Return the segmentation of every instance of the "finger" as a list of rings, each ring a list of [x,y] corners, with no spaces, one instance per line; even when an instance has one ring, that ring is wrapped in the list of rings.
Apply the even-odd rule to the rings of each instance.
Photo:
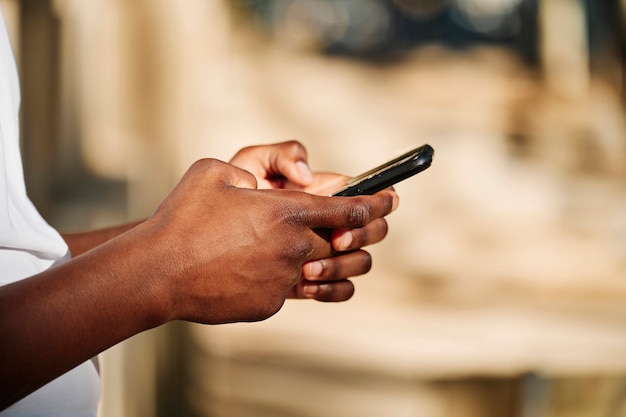
[[[307,161],[307,155],[306,150],[302,144],[296,141],[288,141],[277,145],[277,151],[270,154],[270,159],[269,164],[271,171],[286,178],[288,182],[305,187],[313,183],[314,178]]]
[[[316,172],[313,176],[313,182],[304,188],[304,191],[308,193],[323,196],[329,196],[344,187],[350,177],[342,175],[322,172]]]
[[[384,239],[388,232],[388,226],[387,221],[383,218],[379,218],[374,220],[364,227],[355,229],[336,229],[332,232],[331,241],[333,249],[340,252],[349,251],[380,242]]]
[[[354,284],[348,280],[344,280],[333,282],[312,282],[303,279],[295,288],[295,294],[294,298],[306,298],[324,302],[338,302],[345,301],[351,298],[355,291]]]
[[[337,281],[365,274],[371,270],[372,262],[372,258],[370,254],[363,250],[352,251],[354,252],[343,253],[332,257],[309,261],[305,263],[302,268],[302,273],[304,278],[309,281]]]
[[[296,141],[288,141],[282,143],[247,147],[242,149],[231,159],[230,163],[254,174],[259,180],[259,188],[283,188],[288,186],[302,188],[311,184],[314,179],[307,162],[307,154],[303,145]]]
[[[229,172],[229,185],[237,188],[256,189],[257,187],[257,181],[253,174],[247,171],[231,166],[232,169]]]
[[[303,205],[292,214],[296,220],[313,228],[348,228],[352,229],[364,227],[375,219],[384,217],[396,209],[399,201],[397,194],[391,190],[383,190],[373,195],[349,197],[324,197],[309,195],[307,199],[301,199]]]
[[[315,229],[311,231],[311,241],[312,243],[311,250],[306,256],[305,260],[315,260],[327,258],[334,256],[336,252],[332,247],[331,241],[332,229]]]

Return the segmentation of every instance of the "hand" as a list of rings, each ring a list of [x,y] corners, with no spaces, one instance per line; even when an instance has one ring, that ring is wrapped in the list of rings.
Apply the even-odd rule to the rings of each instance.
[[[314,183],[314,177],[308,165],[306,149],[296,140],[270,145],[251,146],[242,149],[235,154],[230,163],[253,174],[257,181],[258,189],[302,189]]]
[[[302,272],[302,278],[289,294],[289,298],[311,298],[320,301],[346,301],[354,295],[354,285],[348,278],[365,274],[371,269],[371,255],[360,248],[380,241],[387,235],[388,227],[385,218],[378,218],[363,228],[355,229],[342,228],[328,232],[334,255],[327,258],[305,263]],[[307,160],[306,149],[296,140],[272,145],[251,146],[241,150],[229,161],[234,165],[251,172],[256,178],[260,188],[295,189],[318,195],[328,195],[345,184],[349,177],[327,173],[311,173]]]
[[[329,238],[323,234],[324,230],[366,230],[395,208],[398,196],[388,190],[370,196],[344,198],[324,197],[296,191],[256,189],[256,180],[250,173],[216,160],[202,160],[194,163],[149,219],[131,228],[69,260],[26,279],[0,287],[0,410],[90,358],[133,335],[175,319],[209,323],[262,320],[278,311],[288,296],[302,279],[303,269],[314,275],[315,267],[309,261],[322,260],[326,266],[319,276],[325,279],[361,271],[363,266],[354,267],[355,262],[337,262],[331,257],[337,246],[336,233]],[[325,287],[321,285],[315,298],[324,299]],[[339,272],[327,269],[328,265],[336,265]]]
[[[351,250],[369,239],[361,232],[394,209],[397,201],[395,193],[384,191],[373,196],[344,198],[316,196],[302,192],[279,190],[256,190],[256,179],[248,172],[215,160],[203,160],[195,163],[150,219],[133,229],[130,233],[145,233],[152,246],[152,258],[143,264],[155,275],[170,277],[165,294],[176,294],[171,300],[174,318],[210,323],[259,320],[269,317],[279,310],[287,296],[296,294],[293,289],[301,280],[304,263],[311,260],[323,260],[325,266],[319,275],[320,279],[333,281],[336,277],[363,271],[363,262],[369,263],[362,251],[352,252],[348,260],[334,261],[329,259],[335,250]],[[354,242],[346,246],[342,240],[343,232],[334,232],[330,243],[319,230],[356,230]],[[321,299],[326,298],[324,286],[320,286]],[[314,274],[317,263],[306,267]],[[340,290],[344,293],[346,284],[342,282]]]

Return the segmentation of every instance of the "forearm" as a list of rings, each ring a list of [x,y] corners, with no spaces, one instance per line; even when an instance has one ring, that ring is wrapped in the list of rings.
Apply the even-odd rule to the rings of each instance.
[[[142,222],[138,221],[122,225],[81,233],[62,233],[63,238],[67,244],[73,257],[75,257],[104,243],[133,228]]]
[[[397,198],[391,190],[385,190],[373,195],[347,198],[323,197],[295,191],[255,189],[256,181],[252,174],[217,160],[203,159],[193,164],[179,183],[157,208],[151,218],[122,233],[118,228],[97,234],[67,237],[76,257],[40,274],[0,288],[0,410],[56,377],[115,344],[137,333],[175,319],[211,324],[264,320],[279,311],[289,293],[302,279],[304,262],[330,258],[333,252],[328,240],[316,230],[339,229],[362,230],[365,235],[373,235],[368,227],[397,208]],[[341,263],[343,271],[364,272],[363,267],[354,265],[355,258],[350,256],[351,261]],[[321,267],[316,276],[322,280],[333,278]],[[352,234],[351,242],[359,240]],[[339,250],[356,248],[334,247]]]
[[[140,233],[130,237],[123,237],[56,267],[30,278],[0,288],[0,387],[0,410],[53,379],[117,343],[144,330],[157,326],[169,320],[167,304],[162,302],[167,292],[156,277],[161,275],[141,253],[146,251]]]

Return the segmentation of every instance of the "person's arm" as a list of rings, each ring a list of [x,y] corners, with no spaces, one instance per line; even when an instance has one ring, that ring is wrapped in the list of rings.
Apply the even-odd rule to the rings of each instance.
[[[75,257],[102,244],[131,229],[141,223],[140,221],[86,232],[70,233],[60,233],[67,244],[73,257]]]
[[[348,300],[354,293],[354,285],[347,279],[368,273],[372,263],[370,254],[361,248],[381,241],[387,234],[387,224],[385,218],[380,218],[361,229],[337,229],[332,232],[331,239],[335,253],[332,257],[309,262],[303,265],[303,278],[290,293],[289,298],[309,298],[321,301],[330,301],[335,302]],[[299,190],[319,195],[326,195],[345,184],[346,176],[328,173],[312,173],[309,167],[306,150],[302,144],[296,141],[289,141],[281,143],[246,147],[241,149],[229,162],[254,174],[259,189],[284,189]],[[74,257],[93,248],[136,226],[139,222],[82,233],[62,233]]]
[[[64,263],[32,277],[0,288],[0,410],[6,407],[48,382],[117,343],[137,333],[175,319],[207,323],[221,323],[262,320],[276,313],[301,279],[303,265],[310,260],[328,258],[333,252],[330,243],[316,232],[321,229],[358,229],[390,213],[397,205],[397,196],[390,190],[372,196],[349,198],[322,197],[294,191],[274,190],[256,190],[256,179],[247,172],[216,160],[201,160],[194,164],[148,220],[104,243]]]

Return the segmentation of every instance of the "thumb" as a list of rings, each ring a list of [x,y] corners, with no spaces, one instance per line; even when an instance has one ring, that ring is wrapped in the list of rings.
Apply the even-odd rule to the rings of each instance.
[[[285,177],[288,181],[300,186],[304,187],[312,184],[313,180],[313,174],[310,169],[307,160],[307,154],[305,149],[301,144],[296,141],[290,141],[279,144],[279,152],[274,153],[271,163],[271,169]]]
[[[281,172],[288,181],[300,186],[305,187],[309,185],[313,182],[313,175],[306,161],[302,160],[288,160],[279,157],[277,163],[278,171]]]
[[[227,184],[234,187],[238,188],[253,189],[257,189],[258,185],[256,177],[251,173],[247,171],[237,167],[233,165],[224,163],[229,169],[228,174],[224,179]]]
[[[190,167],[183,178],[189,177],[188,183],[192,184],[205,183],[208,181],[214,181],[228,187],[255,189],[257,188],[257,180],[253,174],[245,170],[228,163],[212,158],[206,158],[197,161]]]

